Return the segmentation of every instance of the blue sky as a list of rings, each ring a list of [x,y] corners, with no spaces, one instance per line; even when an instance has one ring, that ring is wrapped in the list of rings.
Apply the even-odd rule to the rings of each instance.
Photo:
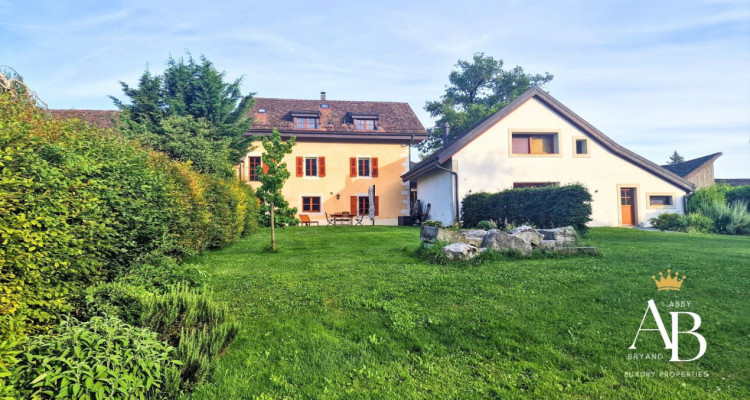
[[[433,125],[422,106],[442,96],[449,73],[458,59],[469,59],[475,51],[503,59],[507,67],[519,65],[531,73],[552,72],[556,78],[546,87],[552,95],[622,145],[660,164],[676,149],[688,159],[720,151],[725,154],[715,163],[717,178],[750,178],[750,4],[746,1],[496,1],[276,1],[272,2],[176,1],[0,1],[0,64],[13,67],[51,108],[115,109],[107,95],[121,97],[120,80],[133,84],[146,68],[160,74],[169,55],[204,54],[231,79],[244,76],[243,90],[262,97],[315,98],[325,89],[329,99],[399,101],[409,102],[426,127]]]

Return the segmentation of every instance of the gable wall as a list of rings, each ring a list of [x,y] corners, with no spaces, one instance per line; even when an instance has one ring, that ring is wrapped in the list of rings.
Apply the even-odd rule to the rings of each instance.
[[[671,184],[612,153],[588,137],[588,142],[590,157],[574,157],[574,137],[587,137],[583,132],[572,125],[538,100],[532,98],[467,145],[453,156],[453,169],[459,173],[459,195],[461,199],[469,192],[495,192],[511,188],[514,182],[558,182],[562,185],[578,181],[586,185],[593,196],[593,210],[591,226],[620,226],[619,185],[636,187],[637,205],[637,223],[646,224],[649,219],[663,212],[683,212],[684,190]],[[543,131],[558,132],[559,156],[509,156],[510,145],[509,136],[511,131]],[[649,208],[646,203],[648,193],[673,194],[675,205],[671,208]]]

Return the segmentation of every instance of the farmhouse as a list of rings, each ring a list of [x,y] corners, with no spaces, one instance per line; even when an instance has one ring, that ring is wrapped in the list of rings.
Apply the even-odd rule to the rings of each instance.
[[[400,176],[408,171],[410,163],[410,147],[426,138],[426,130],[407,103],[327,100],[323,91],[319,100],[304,100],[256,98],[251,113],[254,121],[248,136],[269,135],[276,127],[285,140],[295,135],[297,141],[292,153],[284,158],[292,175],[285,183],[282,193],[291,206],[297,208],[299,213],[325,224],[326,215],[345,211],[355,215],[366,215],[369,208],[368,187],[375,185],[374,205],[377,224],[396,225],[399,217],[408,216],[410,211],[410,182],[402,182]],[[235,168],[238,177],[255,188],[259,187],[257,167],[262,165],[262,146],[255,141],[256,148],[250,151]]]
[[[403,182],[416,181],[417,197],[422,203],[431,205],[430,218],[439,220],[444,224],[451,224],[458,220],[461,201],[467,194],[546,185],[563,185],[575,182],[584,183],[593,197],[591,226],[623,226],[648,224],[649,219],[663,212],[684,212],[684,197],[695,189],[695,185],[688,180],[622,147],[540,88],[534,87],[463,135],[448,143],[440,150],[412,167],[402,178]]]
[[[720,152],[713,154],[681,162],[674,164],[662,165],[662,167],[684,178],[695,185],[696,190],[705,187],[715,184],[713,162],[724,154]]]

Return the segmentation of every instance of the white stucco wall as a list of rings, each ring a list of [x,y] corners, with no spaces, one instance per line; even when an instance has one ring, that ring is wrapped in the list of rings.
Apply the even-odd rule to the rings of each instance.
[[[424,208],[429,203],[431,206],[429,218],[433,220],[438,220],[442,222],[444,226],[453,224],[455,209],[453,206],[453,178],[448,171],[437,170],[419,178],[417,185],[417,198],[422,201]]]
[[[663,212],[683,212],[685,191],[610,152],[536,99],[532,98],[467,145],[453,156],[453,170],[459,173],[459,198],[463,199],[466,194],[480,192],[495,192],[513,187],[514,182],[558,182],[562,185],[578,181],[587,186],[593,198],[591,226],[620,226],[620,208],[619,187],[636,187],[636,224],[647,225],[649,219]],[[510,132],[558,132],[559,154],[551,156],[537,155],[510,155]],[[418,185],[419,197],[435,206],[440,196],[450,199],[450,194],[444,193],[451,185],[441,182],[443,190],[431,187],[438,184],[435,177],[419,178]],[[650,208],[647,203],[647,194],[673,195],[674,205],[670,208]],[[588,138],[589,157],[574,157],[574,138]],[[424,186],[429,189],[427,193],[422,192]],[[423,185],[423,180],[431,183]]]

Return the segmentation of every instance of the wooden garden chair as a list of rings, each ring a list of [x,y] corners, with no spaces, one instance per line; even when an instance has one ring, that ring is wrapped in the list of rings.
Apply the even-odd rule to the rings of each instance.
[[[325,213],[325,217],[328,225],[335,225],[335,219],[333,218],[329,218],[329,217],[326,211]]]
[[[301,225],[304,225],[311,226],[312,223],[319,225],[319,222],[317,221],[312,221],[307,214],[300,214],[300,221]]]

